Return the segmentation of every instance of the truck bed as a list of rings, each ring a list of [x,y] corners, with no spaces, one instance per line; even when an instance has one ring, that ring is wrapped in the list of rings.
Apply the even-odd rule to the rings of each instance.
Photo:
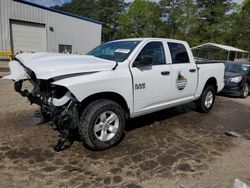
[[[223,61],[219,61],[201,61],[195,62],[197,66],[198,70],[198,80],[199,82],[197,86],[197,89],[195,97],[199,97],[201,94],[204,86],[206,82],[209,78],[216,78],[217,82],[217,91],[221,91],[224,86],[224,72],[225,66]]]
[[[220,63],[224,63],[227,61],[215,60],[204,60],[200,61],[195,61],[196,64],[209,64]]]

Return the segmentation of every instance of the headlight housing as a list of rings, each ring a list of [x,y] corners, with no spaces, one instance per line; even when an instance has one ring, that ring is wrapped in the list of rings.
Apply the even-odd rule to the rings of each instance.
[[[232,82],[238,83],[242,81],[242,76],[236,76],[238,77],[234,77],[229,80]]]

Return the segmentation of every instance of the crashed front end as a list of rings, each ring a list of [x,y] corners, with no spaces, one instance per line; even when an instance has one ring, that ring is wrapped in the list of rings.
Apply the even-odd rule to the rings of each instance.
[[[49,121],[55,125],[60,134],[60,139],[57,145],[53,148],[57,151],[61,151],[62,147],[65,142],[69,137],[72,131],[78,127],[79,123],[79,119],[78,108],[80,107],[80,103],[78,101],[67,88],[52,83],[57,80],[53,78],[47,79],[49,80],[38,79],[33,71],[24,65],[17,59],[13,60],[9,64],[11,74],[2,78],[5,79],[14,80],[14,87],[16,92],[20,93],[23,97],[27,97],[31,104],[38,104],[41,108],[41,112],[45,120]],[[32,84],[32,88],[30,91],[27,89],[23,89],[23,83],[28,81]]]

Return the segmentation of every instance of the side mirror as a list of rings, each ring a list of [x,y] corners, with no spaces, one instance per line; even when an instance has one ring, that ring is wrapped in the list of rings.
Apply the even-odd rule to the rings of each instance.
[[[140,59],[140,60],[135,61],[134,66],[135,67],[145,66],[149,66],[153,64],[153,56],[149,55],[142,55]]]

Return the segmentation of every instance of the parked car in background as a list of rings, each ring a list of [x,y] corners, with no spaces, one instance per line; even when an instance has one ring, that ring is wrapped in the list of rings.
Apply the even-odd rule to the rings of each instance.
[[[225,86],[222,91],[222,93],[233,96],[238,96],[243,98],[247,98],[249,93],[250,79],[250,62],[234,62],[230,63],[225,63]]]

